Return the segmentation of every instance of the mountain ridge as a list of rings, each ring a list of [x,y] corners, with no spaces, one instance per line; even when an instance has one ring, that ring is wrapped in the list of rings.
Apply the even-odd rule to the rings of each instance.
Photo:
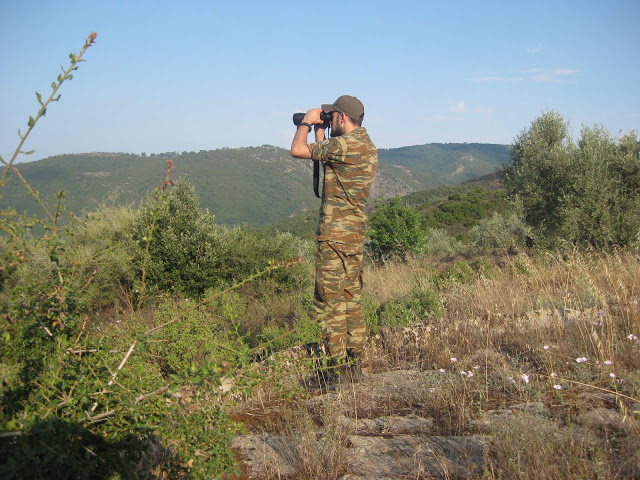
[[[202,208],[210,211],[219,223],[233,225],[265,226],[316,208],[319,204],[311,189],[312,162],[290,157],[289,150],[269,145],[256,147],[225,148],[195,152],[169,152],[146,155],[106,152],[94,152],[61,155],[15,165],[23,176],[51,207],[56,201],[56,193],[64,191],[67,210],[76,214],[93,210],[102,202],[139,205],[147,193],[162,182],[167,159],[171,159],[175,167],[175,178],[184,177],[196,187]],[[379,170],[371,194],[372,198],[385,198],[467,181],[494,172],[508,161],[508,145],[472,144],[429,144],[379,150]],[[4,197],[0,199],[3,208],[11,207],[20,212],[35,213],[34,203],[17,176],[13,175],[4,190]]]

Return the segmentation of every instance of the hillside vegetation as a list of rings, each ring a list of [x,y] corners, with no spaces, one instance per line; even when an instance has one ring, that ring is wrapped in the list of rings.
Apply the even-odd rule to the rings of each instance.
[[[343,378],[338,388],[313,388],[309,381],[330,368],[317,346],[321,329],[313,315],[314,244],[287,232],[272,233],[223,224],[203,207],[195,177],[177,179],[180,162],[167,159],[145,180],[150,186],[139,205],[84,204],[85,215],[65,215],[65,197],[37,193],[27,180],[21,184],[42,212],[35,219],[6,207],[9,170],[18,178],[29,163],[11,170],[24,142],[94,39],[94,33],[53,85],[51,97],[43,101],[13,157],[2,161],[0,225],[0,472],[2,478],[103,478],[346,479],[365,471],[360,459],[389,453],[365,446],[396,436],[410,448],[402,463],[384,466],[387,478],[567,479],[640,477],[640,226],[638,222],[640,151],[635,133],[616,140],[601,130],[588,130],[576,145],[567,139],[553,143],[563,119],[552,111],[535,120],[517,139],[503,184],[471,184],[377,202],[369,220],[363,305],[370,337],[363,356],[364,378],[359,384]],[[391,418],[405,422],[417,419],[430,427],[408,436],[385,427]],[[270,465],[272,447],[287,444],[284,468]],[[231,448],[240,437],[258,438],[259,443],[243,451]],[[449,458],[454,445],[471,445],[471,440],[481,447],[461,452],[454,463]],[[383,425],[357,437],[364,425]],[[568,174],[578,168],[597,175]],[[259,156],[273,146],[251,151]],[[31,235],[36,225],[44,234]]]
[[[142,156],[119,153],[102,153],[62,155],[20,165],[20,172],[47,203],[52,203],[57,193],[64,190],[66,210],[77,215],[95,208],[98,204],[106,202],[115,205],[139,205],[147,191],[155,187],[154,179],[160,175],[167,159],[171,159],[176,168],[175,175],[190,181],[198,192],[202,206],[215,216],[218,223],[229,225],[265,226],[299,214],[316,214],[319,204],[312,191],[312,170],[310,162],[292,158],[288,150],[265,145],[260,147],[212,150],[196,152],[169,152]],[[372,190],[372,196],[388,197],[424,190],[442,185],[450,185],[493,172],[507,161],[507,147],[502,145],[457,144],[433,144],[417,147],[381,150],[379,172]],[[2,206],[15,208],[19,212],[40,213],[18,178],[14,176],[6,186]]]

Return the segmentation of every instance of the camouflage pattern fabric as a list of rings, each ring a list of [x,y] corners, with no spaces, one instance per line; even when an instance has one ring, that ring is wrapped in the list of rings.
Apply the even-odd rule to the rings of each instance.
[[[364,210],[377,168],[378,158],[376,149],[364,128],[359,127],[344,135],[308,145],[314,161],[322,162],[324,169],[324,177],[322,201],[318,231],[318,244],[316,270],[315,309],[319,320],[323,322],[323,337],[332,358],[337,359],[344,358],[348,352],[354,355],[360,353],[366,339],[365,325],[360,303],[360,295],[362,288],[362,270],[363,246],[368,218]]]
[[[378,159],[377,151],[370,139],[365,128],[359,126],[348,134],[308,145],[313,160],[322,162],[324,169],[324,182],[317,241],[329,241],[342,243],[351,248],[359,248],[357,253],[361,253],[366,231],[367,217],[364,210],[372,183],[377,169]]]
[[[361,293],[363,284],[362,275],[362,266],[363,254],[346,254],[340,250],[341,244],[330,242],[318,242],[317,253],[316,280],[314,300],[316,318],[322,321],[323,329],[323,340],[332,359],[344,359],[348,353],[352,356],[356,356],[362,351],[366,338],[366,332],[365,321],[360,302]]]

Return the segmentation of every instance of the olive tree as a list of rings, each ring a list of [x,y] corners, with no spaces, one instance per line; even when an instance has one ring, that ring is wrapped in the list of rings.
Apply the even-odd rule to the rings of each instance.
[[[583,127],[576,143],[570,137],[569,124],[557,112],[545,112],[517,137],[511,149],[512,164],[506,167],[505,183],[510,199],[520,208],[526,223],[532,227],[534,239],[539,246],[557,246],[563,243],[574,245],[592,245],[598,247],[629,244],[637,240],[640,227],[640,160],[637,136],[632,132],[620,138],[612,138],[606,130],[600,127]]]

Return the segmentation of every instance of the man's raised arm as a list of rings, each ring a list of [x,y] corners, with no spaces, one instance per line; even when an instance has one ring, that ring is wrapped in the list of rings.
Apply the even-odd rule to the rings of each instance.
[[[316,125],[316,139],[320,138],[324,139],[324,128],[318,128],[318,125],[323,125],[320,116],[323,111],[319,108],[309,110],[305,115],[304,119],[298,127],[291,146],[291,156],[296,158],[311,159],[311,153],[307,145],[307,135],[311,130],[313,125]]]

